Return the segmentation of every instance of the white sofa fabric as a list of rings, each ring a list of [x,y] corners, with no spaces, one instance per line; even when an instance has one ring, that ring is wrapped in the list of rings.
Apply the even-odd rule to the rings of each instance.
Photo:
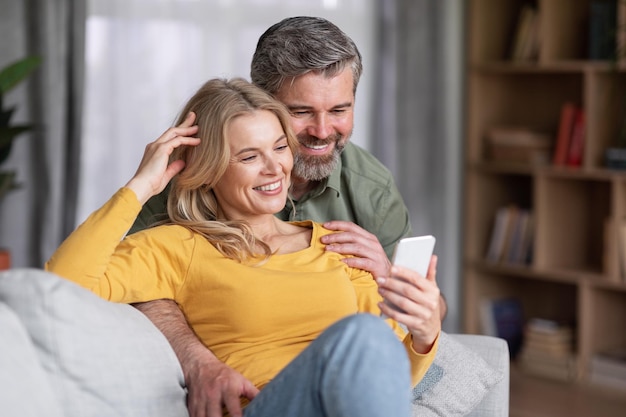
[[[70,282],[38,269],[15,269],[0,273],[0,415],[6,417],[55,416],[72,417],[187,417],[186,393],[182,371],[175,355],[166,339],[148,319],[132,306],[107,302]],[[504,341],[493,337],[443,334],[440,349],[428,375],[417,387],[421,398],[414,405],[414,416],[461,416],[471,412],[470,416],[501,417],[508,416],[509,363],[508,350]]]

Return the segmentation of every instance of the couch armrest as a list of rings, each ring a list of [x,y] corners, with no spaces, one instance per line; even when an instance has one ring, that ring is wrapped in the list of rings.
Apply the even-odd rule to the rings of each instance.
[[[474,410],[468,415],[472,417],[508,417],[509,411],[510,360],[508,346],[505,340],[496,337],[480,335],[460,334],[450,334],[453,338],[464,345],[483,358],[489,365],[503,373],[504,377],[499,383],[495,385]]]

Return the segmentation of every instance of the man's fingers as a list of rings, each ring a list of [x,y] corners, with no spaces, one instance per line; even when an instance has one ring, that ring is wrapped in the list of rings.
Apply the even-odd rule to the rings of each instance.
[[[232,395],[225,395],[223,401],[231,416],[232,417],[242,417],[242,412],[240,400],[238,396]],[[221,411],[219,415],[221,417]]]
[[[352,233],[366,238],[370,240],[375,239],[377,240],[376,236],[359,226],[352,222],[334,220],[336,221],[332,221],[326,222],[322,225],[327,229],[335,231],[341,231],[347,233]]]

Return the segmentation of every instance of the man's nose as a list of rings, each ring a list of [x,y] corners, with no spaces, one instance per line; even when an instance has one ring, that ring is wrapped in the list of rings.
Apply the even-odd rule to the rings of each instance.
[[[307,128],[307,134],[315,137],[319,139],[324,139],[328,137],[333,133],[333,129],[332,125],[329,120],[328,116],[324,113],[320,113],[315,116]]]

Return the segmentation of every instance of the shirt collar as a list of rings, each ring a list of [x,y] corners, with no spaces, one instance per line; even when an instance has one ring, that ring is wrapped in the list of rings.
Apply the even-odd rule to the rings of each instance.
[[[329,188],[335,191],[338,198],[340,195],[341,181],[342,161],[341,157],[340,157],[336,166],[329,176],[318,184],[315,188],[311,190],[300,198],[298,201],[302,202],[318,196],[322,194]]]
[[[339,197],[341,188],[341,182],[342,162],[342,158],[340,157],[335,168],[331,173],[331,174],[327,179],[326,184],[324,190],[326,187],[331,188],[337,192],[337,196]]]

